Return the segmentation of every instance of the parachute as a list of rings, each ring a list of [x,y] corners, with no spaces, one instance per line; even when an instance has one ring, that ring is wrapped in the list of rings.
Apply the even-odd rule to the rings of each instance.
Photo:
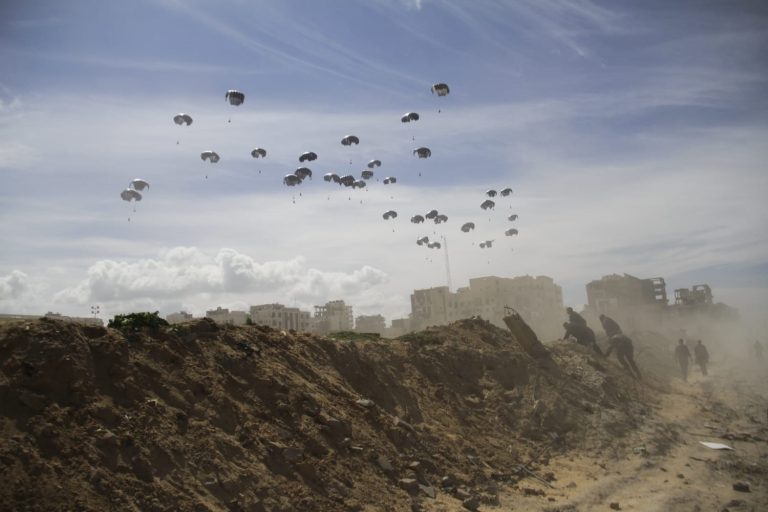
[[[511,228],[505,231],[505,233],[506,236],[511,236],[516,235],[518,234],[518,230],[514,228]]]
[[[429,242],[429,240],[427,236],[423,236],[423,237],[418,238],[416,242],[419,246],[430,243]]]
[[[506,197],[512,194],[513,192],[513,190],[512,189],[507,187],[500,191],[501,196]]]
[[[428,243],[427,246],[428,248],[432,249],[434,248],[439,249],[441,248],[441,244],[438,242],[431,242],[433,243]]]
[[[361,177],[364,179],[370,179],[374,176],[374,172],[370,170],[363,170],[361,174]]]
[[[347,146],[349,146],[353,144],[358,145],[360,141],[358,137],[354,135],[347,135],[341,140],[341,144]]]
[[[386,177],[383,181],[383,182],[385,185],[389,184],[393,184],[397,182],[397,181],[396,177]]]
[[[418,113],[414,112],[410,112],[405,114],[401,117],[401,122],[404,123],[408,123],[412,121],[418,121],[420,117]]]
[[[208,150],[201,153],[201,158],[203,161],[207,160],[211,163],[217,163],[220,159],[219,155],[216,152]]]
[[[472,222],[467,222],[461,226],[461,231],[466,233],[474,229],[475,228],[475,224]]]
[[[355,180],[354,176],[350,175],[347,175],[340,177],[340,183],[347,187],[352,186],[353,186],[356,180]]]
[[[242,92],[235,90],[228,90],[225,95],[225,99],[228,100],[231,105],[236,106],[241,105],[244,101],[245,96]]]
[[[512,214],[514,215],[510,215],[508,218],[509,221],[513,221],[517,220],[518,216],[517,214]]]
[[[410,221],[415,224],[423,223],[425,220],[423,216],[419,215],[414,215],[416,216],[411,217]]]
[[[393,210],[389,210],[383,214],[383,219],[386,220],[393,219],[397,217],[397,212]]]
[[[439,96],[445,96],[449,94],[450,90],[448,85],[444,83],[437,83],[432,86],[431,90],[434,95],[435,93]]]
[[[429,148],[425,147],[421,147],[413,150],[413,154],[418,156],[418,158],[429,158],[431,155],[431,151]]]
[[[137,191],[130,188],[126,188],[121,192],[120,197],[125,201],[141,201],[142,195]]]
[[[256,148],[251,151],[251,155],[253,158],[266,157],[267,153],[265,149],[261,148]]]
[[[353,188],[365,188],[367,184],[364,180],[357,180],[352,184]]]
[[[490,208],[491,209],[493,209],[495,206],[495,202],[491,200],[486,200],[480,205],[482,209],[486,210]]]
[[[483,242],[482,242],[479,244],[480,248],[491,248],[494,241],[495,240],[487,240]]]
[[[337,174],[333,173],[326,173],[323,177],[324,181],[329,182],[334,182],[338,184],[341,184],[340,178]]]
[[[494,197],[497,195],[497,191],[492,189],[486,191],[486,195],[490,197]]]
[[[446,215],[442,214],[435,216],[434,221],[435,224],[439,224],[445,222],[447,222],[448,218]]]
[[[311,152],[306,152],[302,154],[299,158],[299,162],[309,161],[313,161],[317,159],[317,154],[313,152],[309,151]]]
[[[188,126],[192,124],[193,120],[192,117],[187,114],[183,113],[178,113],[180,114],[175,115],[173,119],[175,124],[179,125],[183,125],[184,124]]]
[[[283,183],[287,186],[295,186],[301,183],[301,179],[295,174],[289,174],[284,176]]]
[[[312,171],[308,168],[304,167],[300,167],[295,170],[294,173],[302,182],[306,177],[312,178]]]
[[[142,191],[146,188],[149,188],[149,183],[146,181],[142,179],[137,178],[137,179],[132,180],[129,185],[129,188],[131,188],[138,191]]]
[[[434,210],[431,210],[424,216],[428,219],[433,219],[437,217],[438,213],[438,211],[433,209]]]
[[[372,169],[376,167],[380,167],[382,165],[380,160],[376,159],[375,160],[371,160],[367,165],[368,168]]]

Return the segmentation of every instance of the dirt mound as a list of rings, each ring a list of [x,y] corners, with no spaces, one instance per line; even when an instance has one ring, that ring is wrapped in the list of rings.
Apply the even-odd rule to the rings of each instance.
[[[315,510],[449,510],[497,504],[500,486],[513,486],[523,478],[547,480],[547,457],[566,448],[598,450],[611,444],[647,412],[642,388],[615,363],[597,359],[573,343],[550,346],[552,366],[531,358],[508,332],[477,318],[408,335],[396,340],[342,339],[276,331],[264,326],[220,327],[206,320],[151,330],[122,331],[46,320],[0,324],[0,502],[16,510],[242,511]]]

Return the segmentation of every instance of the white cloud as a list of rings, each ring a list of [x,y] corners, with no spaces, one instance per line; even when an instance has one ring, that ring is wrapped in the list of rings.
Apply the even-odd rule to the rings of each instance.
[[[278,294],[296,295],[308,300],[321,300],[332,295],[353,295],[386,281],[387,275],[380,270],[367,266],[349,273],[323,271],[308,267],[303,257],[282,261],[257,262],[249,256],[232,249],[222,248],[214,257],[192,247],[178,247],[161,252],[160,257],[128,261],[101,260],[91,265],[87,272],[88,277],[75,286],[61,291],[56,297],[57,301],[80,304],[161,299],[181,301],[199,294]]]
[[[23,272],[15,270],[9,274],[4,276],[0,276],[0,302],[8,300],[20,298],[29,288],[29,277]]]

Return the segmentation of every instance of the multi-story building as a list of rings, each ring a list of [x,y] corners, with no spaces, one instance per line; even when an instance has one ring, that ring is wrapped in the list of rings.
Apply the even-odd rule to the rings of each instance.
[[[367,316],[363,315],[355,318],[355,331],[361,333],[375,333],[380,335],[384,334],[386,327],[386,321],[384,317],[380,315],[369,315]]]
[[[347,306],[342,299],[327,302],[324,306],[315,306],[314,323],[315,321],[314,330],[319,333],[325,334],[342,331],[353,331],[353,313],[352,306]]]
[[[309,331],[313,330],[311,314],[296,307],[287,307],[281,304],[275,303],[269,304],[251,306],[250,311],[251,321],[256,324],[265,325],[277,329],[286,330]]]
[[[599,326],[598,315],[604,314],[618,321],[622,326],[624,330],[630,331],[661,323],[668,303],[665,280],[659,277],[647,279],[641,279],[628,274],[621,275],[613,274],[591,282],[586,285],[588,303],[585,313],[590,323],[594,322],[594,326]]]
[[[206,318],[210,318],[218,324],[239,325],[245,325],[247,322],[247,313],[243,311],[230,311],[226,308],[217,307],[217,309],[206,311]]]
[[[167,315],[165,319],[170,324],[176,324],[184,322],[190,321],[194,318],[192,314],[182,311],[181,312],[173,313]]]
[[[411,295],[412,315],[412,329],[422,329],[432,325],[439,325],[474,316],[480,316],[501,327],[506,327],[502,319],[507,313],[506,307],[517,311],[542,339],[547,339],[561,335],[561,320],[563,313],[562,290],[549,276],[523,276],[512,278],[489,276],[471,279],[468,287],[460,288],[453,294],[447,287],[439,287],[416,291]]]

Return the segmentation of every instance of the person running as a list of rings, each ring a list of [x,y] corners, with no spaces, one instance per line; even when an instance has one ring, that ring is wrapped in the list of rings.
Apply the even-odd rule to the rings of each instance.
[[[569,317],[569,323],[573,325],[580,325],[587,326],[586,320],[578,313],[574,311],[572,307],[566,307],[566,311]]]
[[[603,314],[600,314],[599,319],[607,336],[610,338],[616,335],[623,334],[621,328],[617,322],[611,318]]]
[[[617,357],[621,365],[635,378],[639,380],[642,378],[633,357],[634,350],[632,340],[627,336],[623,334],[616,334],[609,339],[609,347],[605,355],[606,358],[610,356],[615,347],[617,353]]]
[[[694,358],[696,363],[700,368],[704,376],[708,375],[707,370],[707,365],[709,360],[709,356],[707,348],[703,345],[702,340],[698,340],[697,344],[694,348]]]
[[[590,347],[601,356],[606,357],[596,342],[594,331],[586,325],[574,324],[566,322],[562,325],[566,330],[563,339],[567,339],[571,337],[575,338],[578,343],[583,346]]]
[[[680,368],[682,377],[685,382],[687,382],[688,370],[688,364],[692,359],[690,351],[682,338],[681,337],[675,350],[675,358]]]

